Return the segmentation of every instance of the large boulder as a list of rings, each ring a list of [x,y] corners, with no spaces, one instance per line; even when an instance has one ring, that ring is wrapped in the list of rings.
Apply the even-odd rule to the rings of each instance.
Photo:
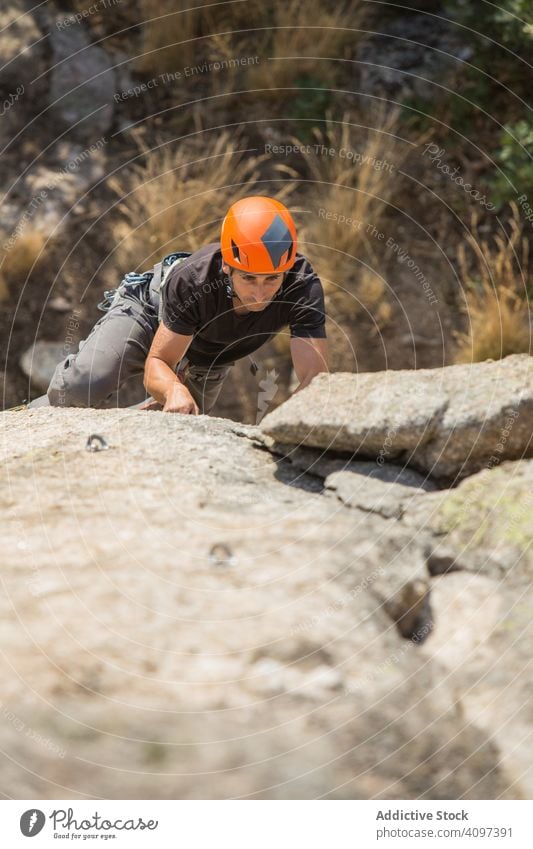
[[[2,3],[0,7],[0,30],[2,34],[2,61],[0,69],[0,98],[3,102],[5,97],[15,94],[19,86],[23,96],[41,70],[41,64],[45,51],[45,41],[38,25],[32,13],[30,4],[24,0],[10,0],[10,3]]]
[[[338,498],[347,505],[372,513],[376,513],[385,518],[400,518],[412,502],[418,504],[417,495],[424,492],[434,491],[439,488],[431,479],[407,467],[396,466],[392,464],[382,465],[366,461],[353,461],[330,457],[327,452],[306,448],[275,444],[270,446],[274,453],[278,454],[295,469],[299,469],[307,475],[313,475],[322,480],[326,494]]]
[[[52,71],[49,95],[49,104],[54,115],[69,132],[70,138],[82,144],[92,144],[98,139],[104,137],[111,125],[114,111],[113,95],[116,91],[116,76],[110,58],[104,49],[91,43],[87,29],[72,16],[60,14],[55,18],[50,31],[50,41],[52,49]]]
[[[533,795],[533,763],[531,742],[533,738],[533,701],[531,697],[531,649],[533,642],[533,605],[530,599],[532,581],[517,577],[503,583],[481,575],[458,572],[435,579],[432,583],[432,599],[434,607],[442,615],[436,616],[432,632],[420,650],[433,662],[443,666],[443,677],[460,704],[466,718],[485,730],[497,745],[504,765],[512,773],[518,776],[526,798],[531,799]]]
[[[429,569],[434,575],[459,569],[483,574],[499,579],[507,577],[533,581],[533,459],[505,463],[498,467],[480,472],[461,482],[459,486],[449,491],[434,493],[412,502],[406,521],[413,527],[423,527],[432,534],[428,556]]]
[[[428,569],[434,577],[430,580],[431,592],[432,628],[422,646],[422,653],[443,667],[443,675],[460,703],[466,717],[490,732],[508,769],[518,775],[527,798],[533,795],[533,761],[530,741],[533,737],[533,717],[530,672],[533,637],[533,606],[530,601],[533,570],[533,460],[520,460],[482,471],[461,482],[456,489],[429,494],[412,502],[403,523],[429,534],[426,553]]]
[[[21,355],[19,363],[20,367],[24,374],[30,378],[32,384],[35,388],[44,392],[47,390],[56,367],[69,353],[69,347],[59,342],[51,342],[40,340],[35,343]]]
[[[10,224],[10,208],[10,197],[17,192],[17,185],[14,179],[20,165],[21,136],[35,113],[41,110],[47,87],[46,73],[47,67],[47,39],[45,33],[46,27],[39,26],[36,18],[41,17],[33,5],[25,0],[11,0],[0,4],[0,31],[2,35],[2,46],[0,68],[0,145],[4,175],[4,192],[13,181],[10,192],[3,197],[2,208],[2,231],[7,232]],[[31,135],[36,135],[33,129]]]
[[[436,12],[443,4],[435,0],[420,0],[409,3],[409,10],[402,8],[401,14],[380,20],[377,32],[363,40],[357,52],[358,65],[360,69],[362,90],[373,95],[401,100],[410,96],[429,101],[433,99],[439,86],[456,71],[458,63],[469,59],[473,53],[473,47],[466,40],[463,32],[452,22],[435,14],[423,14]],[[413,9],[420,9],[420,14],[412,14]]]
[[[258,429],[219,419],[122,410],[46,409],[2,414],[0,506],[4,525],[0,629],[3,721],[0,725],[0,745],[5,756],[0,791],[19,798],[225,798],[521,798],[520,775],[503,767],[489,728],[464,715],[440,663],[420,651],[431,639],[431,619],[447,618],[430,600],[432,579],[425,565],[419,529],[325,496],[322,481],[267,451]],[[435,497],[419,488],[419,499]]]
[[[500,361],[451,366],[446,368],[357,374],[344,373],[320,374],[305,388],[264,418],[261,424],[262,431],[277,442],[314,447],[374,460],[379,464],[398,462],[412,466],[446,482],[451,482],[505,460],[533,456],[533,359],[527,355],[512,355]]]

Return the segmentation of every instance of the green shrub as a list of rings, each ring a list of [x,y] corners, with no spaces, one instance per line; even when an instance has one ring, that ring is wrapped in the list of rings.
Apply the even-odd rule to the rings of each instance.
[[[490,39],[516,52],[529,51],[533,40],[533,5],[530,0],[501,0],[497,3],[484,3],[480,8],[480,3],[469,0],[451,0],[446,7],[455,21],[481,35],[480,49],[492,50],[495,46],[486,39]]]
[[[501,206],[506,202],[515,199],[517,194],[525,194],[533,198],[533,124],[521,119],[518,123],[505,126],[501,138],[500,146],[497,150],[494,157],[504,173],[495,171],[491,181],[494,201]]]
[[[498,118],[501,123],[518,121],[523,107],[519,100],[528,102],[531,89],[530,61],[533,50],[533,0],[499,0],[498,4],[485,0],[481,3],[470,0],[450,0],[447,9],[451,18],[463,27],[460,31],[462,37],[473,49],[473,56],[469,60],[470,64],[462,68],[456,82],[457,88],[474,106],[453,95],[448,98],[450,125],[466,134],[475,131],[484,111]]]

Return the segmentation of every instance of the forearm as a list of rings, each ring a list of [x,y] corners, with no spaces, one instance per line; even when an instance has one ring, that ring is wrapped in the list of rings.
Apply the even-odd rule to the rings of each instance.
[[[299,381],[298,385],[292,394],[300,391],[309,385],[309,384],[317,374],[329,371],[328,362],[328,354],[326,338],[301,337],[296,337],[291,340],[291,353],[294,371]]]
[[[181,387],[186,393],[188,391],[175,372],[171,369],[169,365],[159,358],[151,356],[147,358],[145,365],[144,376],[144,385],[147,392],[159,403],[163,405],[165,404],[171,392],[175,390],[176,386]]]
[[[311,381],[320,371],[315,371],[309,374],[308,374],[301,378],[299,383],[292,393],[293,395],[300,391],[307,386],[308,386]],[[322,369],[321,371],[328,371],[326,369]]]
[[[310,382],[312,378],[313,377],[310,377],[305,379],[301,380],[294,390],[293,390],[291,394],[293,395],[300,391],[307,386]]]

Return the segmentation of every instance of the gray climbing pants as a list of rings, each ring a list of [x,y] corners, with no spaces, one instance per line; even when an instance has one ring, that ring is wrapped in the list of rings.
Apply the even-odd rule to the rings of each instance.
[[[157,305],[136,296],[135,290],[128,291],[118,288],[108,311],[97,321],[87,338],[80,342],[78,352],[70,354],[56,367],[47,391],[48,403],[54,406],[106,408],[128,406],[150,399],[142,383],[145,361],[159,323]],[[184,357],[176,368],[176,372],[198,405],[200,413],[207,414],[212,410],[232,364],[223,366],[197,366]]]

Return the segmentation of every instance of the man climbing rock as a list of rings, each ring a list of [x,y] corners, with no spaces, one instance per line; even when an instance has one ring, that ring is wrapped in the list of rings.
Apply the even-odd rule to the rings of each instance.
[[[273,198],[252,196],[233,203],[222,223],[220,243],[211,243],[191,254],[177,254],[167,269],[156,265],[153,274],[131,275],[114,293],[107,314],[98,321],[80,349],[57,366],[46,395],[52,406],[116,407],[120,389],[133,376],[143,374],[146,392],[151,396],[141,408],[188,414],[209,413],[216,402],[224,380],[236,360],[251,355],[284,327],[289,326],[291,357],[299,383],[295,392],[307,385],[315,375],[328,369],[323,286],[306,258],[298,253],[294,220],[285,206]]]

